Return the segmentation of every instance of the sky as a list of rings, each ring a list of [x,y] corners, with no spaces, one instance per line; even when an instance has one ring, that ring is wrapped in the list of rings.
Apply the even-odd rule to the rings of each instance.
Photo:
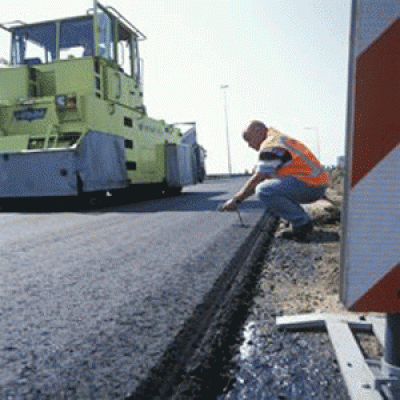
[[[240,173],[253,168],[257,155],[242,139],[241,134],[252,119],[262,120],[267,126],[276,127],[286,134],[302,141],[328,166],[337,164],[337,157],[345,154],[345,148],[349,39],[351,0],[166,0],[108,0],[101,3],[115,8],[148,37],[141,43],[140,52],[144,67],[144,102],[150,117],[164,120],[168,123],[196,121],[199,142],[207,151],[206,167],[209,174],[228,172],[228,141],[231,155],[232,173]],[[84,0],[78,3],[58,0],[38,0],[34,2],[25,0],[2,0],[1,22],[20,20],[29,23],[52,19],[83,15],[94,5],[91,0]],[[8,35],[0,29],[0,58],[9,59]]]

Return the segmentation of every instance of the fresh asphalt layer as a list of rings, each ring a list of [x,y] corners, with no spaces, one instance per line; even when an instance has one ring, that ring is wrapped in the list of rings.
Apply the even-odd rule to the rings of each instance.
[[[133,392],[161,357],[181,328],[225,269],[239,247],[252,232],[265,211],[254,198],[241,204],[242,225],[236,212],[216,212],[218,204],[232,195],[246,180],[242,178],[209,180],[202,184],[186,188],[181,196],[114,205],[93,210],[24,211],[16,209],[0,212],[0,317],[0,398],[53,399],[121,399]]]

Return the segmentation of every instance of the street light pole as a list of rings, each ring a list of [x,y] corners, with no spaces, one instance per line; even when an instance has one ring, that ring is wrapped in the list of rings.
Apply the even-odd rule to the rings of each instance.
[[[221,85],[221,88],[224,92],[224,107],[226,126],[226,136],[227,146],[228,166],[228,171],[229,175],[232,175],[232,169],[230,151],[229,135],[228,124],[228,120],[227,101],[227,90],[229,86],[227,85]]]
[[[306,127],[303,129],[309,130],[313,130],[315,132],[316,138],[317,156],[319,160],[321,160],[320,147],[320,142],[319,131],[318,127]]]

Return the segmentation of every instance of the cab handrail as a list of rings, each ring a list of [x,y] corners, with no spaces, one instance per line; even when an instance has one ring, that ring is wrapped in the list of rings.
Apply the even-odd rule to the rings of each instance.
[[[137,34],[137,39],[140,40],[145,40],[148,38],[137,28],[117,10],[114,7],[110,6],[106,6],[105,9],[115,14],[116,15],[113,16],[118,18],[127,24],[133,31],[133,32]],[[94,8],[89,8],[87,11],[87,15],[89,15],[94,12]]]
[[[135,33],[139,34],[138,39],[139,40],[145,40],[148,38],[138,29],[128,20],[119,12],[113,7],[111,6],[106,6],[106,9],[111,11],[111,12],[115,13],[117,17],[118,17],[131,27],[131,28]]]

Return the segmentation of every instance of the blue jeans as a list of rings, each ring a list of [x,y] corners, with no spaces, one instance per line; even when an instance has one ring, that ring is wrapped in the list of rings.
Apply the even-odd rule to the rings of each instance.
[[[309,187],[301,181],[292,177],[283,177],[279,178],[266,180],[259,184],[256,189],[257,195],[269,212],[277,216],[290,221],[293,227],[298,227],[310,221],[310,218],[300,204],[312,203],[322,198],[325,193],[326,188],[317,188]]]

